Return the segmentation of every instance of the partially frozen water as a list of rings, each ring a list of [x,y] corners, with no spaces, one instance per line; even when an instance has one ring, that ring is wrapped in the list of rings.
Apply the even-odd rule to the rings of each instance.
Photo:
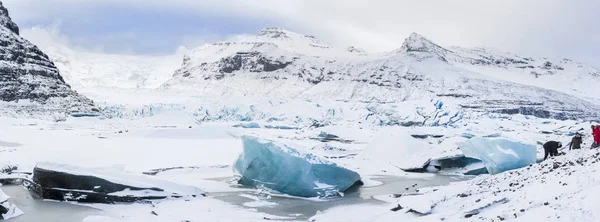
[[[338,206],[362,204],[368,203],[373,204],[387,204],[384,202],[373,198],[373,196],[393,194],[401,194],[407,192],[413,192],[417,189],[427,187],[445,185],[453,182],[470,179],[471,177],[461,176],[437,175],[432,177],[422,178],[412,178],[388,176],[377,177],[372,179],[382,182],[382,185],[371,187],[363,187],[353,192],[348,192],[342,197],[334,198],[325,200],[279,196],[272,196],[268,199],[265,194],[250,191],[224,192],[208,193],[208,196],[242,207],[249,208],[247,203],[255,201],[251,198],[259,199],[269,204],[259,207],[251,207],[258,211],[277,216],[290,217],[294,219],[307,219],[315,214],[319,211],[324,211],[330,208]]]
[[[22,144],[16,143],[11,142],[3,141],[0,140],[0,147],[17,147],[22,146]]]
[[[102,211],[93,208],[61,202],[45,201],[33,198],[28,191],[24,187],[16,185],[5,185],[0,187],[7,195],[11,196],[10,202],[16,205],[20,209],[26,214],[10,219],[10,222],[26,222],[49,221],[72,222],[80,222],[88,216],[97,215],[101,215]]]

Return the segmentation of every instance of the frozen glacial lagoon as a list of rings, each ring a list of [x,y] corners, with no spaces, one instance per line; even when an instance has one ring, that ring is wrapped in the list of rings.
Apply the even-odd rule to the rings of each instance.
[[[208,196],[235,205],[246,208],[252,208],[258,211],[272,215],[284,217],[288,217],[292,220],[305,220],[315,215],[318,211],[322,212],[330,208],[338,206],[362,204],[368,203],[373,204],[380,204],[385,206],[386,202],[375,199],[374,196],[408,193],[413,192],[419,188],[435,186],[447,185],[452,182],[467,180],[473,178],[472,176],[436,175],[435,176],[420,178],[414,178],[391,176],[370,177],[372,179],[383,183],[381,185],[369,187],[362,187],[352,192],[348,192],[342,197],[321,200],[313,198],[303,198],[273,195],[267,199],[267,194],[250,191],[218,192],[208,193]],[[232,178],[222,178],[214,180],[226,181]]]
[[[21,222],[44,221],[78,222],[82,222],[85,217],[96,215],[103,215],[102,211],[92,208],[84,206],[61,202],[49,201],[45,201],[33,198],[24,187],[17,185],[4,185],[0,187],[7,195],[11,196],[10,202],[14,204],[26,214],[8,220],[11,222]]]
[[[247,189],[243,186],[239,191],[207,193],[208,197],[223,201],[247,209],[255,209],[259,212],[282,217],[288,220],[305,220],[313,216],[319,211],[324,211],[335,206],[344,206],[368,203],[385,206],[385,202],[375,199],[374,196],[396,194],[407,192],[413,192],[417,189],[424,187],[446,185],[452,182],[466,180],[472,178],[468,176],[439,175],[429,177],[419,178],[412,178],[389,176],[370,177],[371,179],[381,182],[381,185],[361,188],[347,193],[343,197],[321,200],[313,198],[303,198],[273,195],[267,200],[266,194]],[[104,211],[82,205],[34,199],[24,187],[16,185],[5,185],[0,188],[11,197],[11,202],[26,213],[9,221],[13,222],[46,221],[80,222],[88,216],[105,215]],[[227,178],[211,179],[219,181],[229,181],[233,178]],[[278,218],[278,220],[287,220]]]

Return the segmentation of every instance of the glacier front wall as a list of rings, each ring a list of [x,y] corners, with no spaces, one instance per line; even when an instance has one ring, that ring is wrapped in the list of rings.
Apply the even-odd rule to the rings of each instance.
[[[263,187],[277,191],[288,195],[304,197],[316,197],[335,196],[351,187],[360,180],[359,174],[318,157],[313,154],[308,153],[304,153],[287,145],[278,143],[249,136],[242,136],[243,151],[234,164],[234,172],[241,177],[239,181],[241,184],[258,188]]]

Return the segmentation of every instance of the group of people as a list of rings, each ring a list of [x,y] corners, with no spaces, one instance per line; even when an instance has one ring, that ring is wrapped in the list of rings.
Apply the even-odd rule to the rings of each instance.
[[[550,156],[557,156],[558,154],[558,149],[562,147],[562,143],[558,141],[547,141],[543,146],[545,152],[544,159],[545,160]],[[600,145],[600,125],[592,125],[591,127],[592,131],[593,139],[594,140],[591,146],[591,148],[598,148]],[[576,149],[581,149],[581,145],[583,142],[582,136],[580,133],[576,133],[569,144],[569,150]]]

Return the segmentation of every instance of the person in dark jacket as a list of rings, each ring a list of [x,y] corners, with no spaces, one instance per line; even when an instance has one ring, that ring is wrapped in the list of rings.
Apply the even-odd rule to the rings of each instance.
[[[581,147],[582,142],[582,138],[580,134],[578,133],[576,133],[574,137],[572,139],[569,145],[569,150],[576,149],[580,149]]]
[[[558,156],[558,148],[560,148],[562,147],[562,143],[561,142],[553,141],[547,141],[543,146],[545,153],[544,160],[546,160],[548,156]]]

